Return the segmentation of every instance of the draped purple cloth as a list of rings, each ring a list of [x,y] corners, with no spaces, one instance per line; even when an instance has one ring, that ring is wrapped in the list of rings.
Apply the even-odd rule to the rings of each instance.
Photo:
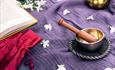
[[[45,39],[50,41],[49,45],[47,48],[43,48],[43,46],[42,44],[38,44],[33,48],[30,50],[34,65],[35,68],[33,69],[38,70],[56,70],[58,69],[57,65],[64,64],[66,69],[69,70],[103,70],[108,67],[112,68],[115,67],[115,33],[110,33],[110,26],[115,26],[115,0],[110,0],[110,4],[108,8],[101,10],[97,10],[89,8],[84,2],[86,0],[63,0],[59,2],[58,2],[55,0],[47,0],[46,6],[45,6],[44,10],[40,12],[34,11],[35,12],[30,12],[34,17],[38,19],[39,22],[37,24],[30,28],[31,29],[35,32],[37,33]],[[69,42],[73,39],[75,39],[75,34],[67,29],[57,24],[57,20],[60,18],[65,18],[63,19],[68,20],[67,22],[76,27],[86,28],[93,27],[101,29],[105,34],[105,35],[110,41],[110,45],[111,49],[109,54],[105,57],[101,59],[92,61],[84,60],[81,59],[77,56],[72,53],[73,52],[68,51],[69,47],[68,49]],[[28,58],[30,57],[26,56],[25,57],[19,67],[19,70],[29,70],[28,66],[27,66],[23,63],[26,63]],[[52,26],[52,30],[50,31],[45,30],[44,27],[45,24],[51,24]],[[63,15],[63,11],[64,9],[68,9],[70,12],[69,14],[65,15]],[[94,15],[94,21],[90,20],[88,22],[87,18],[91,15]]]

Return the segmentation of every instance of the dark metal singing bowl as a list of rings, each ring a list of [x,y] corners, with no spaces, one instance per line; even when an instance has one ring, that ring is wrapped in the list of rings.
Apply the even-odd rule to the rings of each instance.
[[[78,37],[80,36],[76,36],[76,41],[77,41],[80,48],[86,51],[94,51],[98,50],[101,46],[105,37],[104,33],[99,29],[97,28],[86,28],[82,30],[85,31],[90,34],[94,36],[97,40],[97,41],[89,43],[80,38]]]

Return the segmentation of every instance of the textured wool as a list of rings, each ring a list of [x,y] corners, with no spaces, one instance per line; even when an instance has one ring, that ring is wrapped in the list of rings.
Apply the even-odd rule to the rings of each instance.
[[[43,46],[43,44],[38,44],[34,47],[31,49],[30,53],[32,57],[34,65],[34,70],[55,70],[62,69],[57,66],[59,65],[64,65],[63,68],[63,69],[70,70],[103,70],[107,68],[111,68],[115,67],[115,31],[114,33],[110,33],[110,26],[114,26],[115,28],[115,0],[111,0],[109,7],[105,9],[101,10],[97,10],[89,8],[84,2],[86,0],[62,0],[58,1],[54,0],[47,0],[46,6],[44,10],[38,13],[37,11],[31,12],[30,13],[40,21],[34,26],[29,29],[31,29],[35,32],[37,33],[45,39],[43,40],[49,40],[49,47],[48,45],[45,49]],[[70,51],[69,50],[68,45],[69,47],[69,42],[73,39],[75,39],[75,34],[67,29],[63,27],[58,25],[57,20],[62,17],[70,24],[76,27],[87,28],[93,27],[101,29],[105,34],[106,38],[108,38],[110,41],[110,47],[111,49],[108,55],[101,59],[92,61],[87,60],[83,60],[77,56],[75,55]],[[29,70],[28,66],[24,64],[29,57],[27,56],[26,55],[23,61],[20,65],[19,70]],[[50,24],[52,25],[52,29],[51,31],[47,30],[44,29],[44,25],[47,25],[45,24]],[[63,16],[63,12],[65,9],[69,9],[67,10],[71,12]],[[86,19],[90,16],[93,15],[94,19],[95,20],[88,20]]]
[[[20,32],[0,42],[0,70],[16,70],[19,65],[25,54],[29,49],[30,48],[34,46],[34,45],[42,40],[43,39],[31,30],[26,30],[28,31]]]

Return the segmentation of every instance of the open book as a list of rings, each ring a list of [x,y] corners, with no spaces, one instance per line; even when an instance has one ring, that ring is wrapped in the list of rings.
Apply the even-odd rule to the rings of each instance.
[[[0,40],[5,39],[5,38],[10,36],[22,30],[23,30],[28,27],[31,26],[37,22],[38,21],[27,12],[25,10],[21,8],[17,5],[16,4],[16,0],[0,0]]]

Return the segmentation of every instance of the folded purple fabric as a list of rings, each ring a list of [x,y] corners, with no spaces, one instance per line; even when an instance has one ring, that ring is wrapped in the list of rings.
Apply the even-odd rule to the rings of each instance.
[[[109,8],[112,13],[115,14],[115,0],[110,0],[110,3]]]
[[[30,28],[35,32],[40,34],[39,35],[43,37],[45,40],[49,40],[49,46],[45,48],[44,48],[42,44],[38,44],[33,48],[31,50],[31,55],[33,59],[35,68],[33,69],[36,70],[59,70],[58,66],[61,65],[65,67],[62,69],[66,68],[66,70],[104,70],[104,69],[109,67],[111,68],[115,67],[115,32],[111,33],[111,26],[115,27],[115,15],[112,13],[115,13],[115,2],[111,2],[108,8],[107,9],[99,10],[92,9],[87,6],[84,2],[86,0],[62,0],[58,2],[55,0],[47,0],[47,2],[45,10],[38,13],[37,11],[31,12],[31,14],[39,20],[38,24]],[[109,54],[105,57],[101,59],[92,61],[84,60],[81,59],[77,56],[72,53],[73,52],[68,51],[69,42],[73,39],[75,39],[75,34],[67,29],[57,24],[57,20],[60,18],[64,18],[67,22],[76,27],[86,28],[93,27],[101,29],[105,34],[105,35],[110,41],[110,45],[111,49]],[[23,64],[26,62],[27,57],[25,57],[19,68],[19,70],[28,70],[28,67]],[[44,29],[44,25],[48,25],[46,24],[51,24],[52,26],[52,30],[50,31]],[[63,11],[66,9],[70,11],[71,12],[66,15],[63,15]],[[94,19],[90,18],[89,20],[88,17],[92,15]],[[115,0],[110,0],[113,1]],[[61,67],[60,69],[61,70]]]

